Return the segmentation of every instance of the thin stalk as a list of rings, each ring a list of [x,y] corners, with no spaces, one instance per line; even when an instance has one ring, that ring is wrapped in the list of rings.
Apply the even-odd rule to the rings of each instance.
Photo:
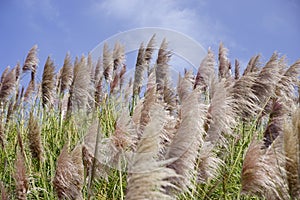
[[[121,159],[119,159],[118,163],[119,167],[118,165],[119,169],[118,168],[119,173],[119,179],[120,185],[121,199],[122,200],[124,199],[123,187],[122,180],[121,163]]]
[[[95,148],[93,160],[92,166],[92,170],[88,184],[88,186],[87,190],[88,194],[87,196],[88,200],[90,200],[92,196],[92,185],[93,181],[96,171],[96,159],[98,155],[98,145],[100,137],[100,128],[101,130],[100,124],[100,120],[98,122],[97,132]],[[98,119],[100,119],[100,114],[99,113]]]

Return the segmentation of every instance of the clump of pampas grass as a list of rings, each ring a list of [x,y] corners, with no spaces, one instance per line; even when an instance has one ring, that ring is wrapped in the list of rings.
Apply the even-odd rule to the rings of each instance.
[[[169,187],[174,188],[175,186],[167,179],[178,177],[174,170],[165,166],[171,161],[169,160],[163,161],[159,161],[158,158],[161,143],[160,138],[161,132],[165,123],[166,113],[159,104],[155,104],[151,106],[150,115],[150,121],[146,126],[139,142],[137,148],[129,162],[130,164],[128,170],[127,184],[126,199],[130,200],[135,199],[174,199],[176,198],[166,192],[166,188]]]
[[[84,172],[82,160],[82,149],[81,145],[76,146],[70,154],[68,151],[68,147],[69,146],[65,145],[62,150],[58,158],[57,163],[56,169],[55,176],[53,180],[53,185],[57,193],[59,199],[75,199],[79,200],[83,199],[82,194],[82,190],[84,179]]]

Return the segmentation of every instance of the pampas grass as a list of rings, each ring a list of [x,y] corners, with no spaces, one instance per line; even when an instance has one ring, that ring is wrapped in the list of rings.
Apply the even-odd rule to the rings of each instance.
[[[248,74],[251,73],[257,73],[255,72],[259,71],[260,65],[260,58],[261,56],[259,55],[255,55],[257,56],[253,56],[248,63],[248,64],[245,70],[244,71],[243,76]]]
[[[54,179],[53,180],[53,184],[56,191],[59,199],[82,199],[82,192],[81,192],[83,185],[83,170],[81,146],[77,146],[69,155],[67,145],[65,145],[60,154],[57,161],[57,165]]]
[[[42,79],[38,75],[38,62],[36,45],[29,53],[23,67],[23,72],[31,72],[29,85],[23,85],[25,76],[20,76],[20,64],[12,69],[7,67],[1,76],[0,97],[1,104],[0,115],[0,136],[2,148],[0,155],[0,173],[2,186],[6,191],[6,198],[17,199],[151,199],[287,199],[299,197],[299,111],[295,112],[299,98],[296,87],[299,83],[299,60],[289,67],[286,59],[275,54],[265,63],[261,63],[259,55],[251,58],[245,71],[235,61],[235,74],[231,74],[230,58],[223,44],[220,45],[218,59],[214,59],[214,53],[209,49],[196,74],[191,70],[185,69],[176,86],[172,81],[169,73],[171,53],[164,38],[155,56],[155,34],[145,46],[141,45],[137,57],[136,70],[133,78],[130,73],[126,73],[125,48],[117,42],[112,51],[105,44],[101,57],[96,65],[90,54],[73,59],[67,54],[62,67],[56,75],[53,62],[49,57],[45,65]]]
[[[154,104],[151,109],[150,114],[150,120],[149,124],[145,128],[142,137],[138,144],[137,149],[134,153],[129,165],[127,183],[126,199],[130,200],[135,199],[176,199],[167,193],[166,187],[176,187],[167,180],[171,178],[178,177],[173,169],[167,168],[166,164],[171,162],[169,161],[158,161],[158,157],[160,146],[160,135],[164,125],[165,121],[166,114],[162,107],[157,104]]]
[[[163,91],[163,88],[165,80],[169,75],[169,67],[168,63],[171,57],[171,52],[168,50],[167,49],[168,44],[166,38],[164,38],[161,44],[158,52],[158,56],[156,62],[156,66],[155,66],[157,90],[159,91]]]
[[[281,97],[285,100],[287,105],[294,105],[295,93],[293,88],[297,86],[297,81],[299,80],[300,70],[300,60],[298,60],[288,68],[284,73],[282,77],[278,83],[276,88],[276,92],[277,96]],[[292,111],[295,110],[295,107],[290,107],[291,112]]]
[[[232,106],[234,103],[234,99],[230,95],[224,81],[215,84],[213,88],[212,96],[210,104],[208,110],[207,115],[207,127],[208,125],[206,141],[210,141],[212,144],[216,144],[227,145],[226,139],[229,135],[233,135],[233,131],[236,124],[236,114]]]
[[[94,71],[94,78],[92,80],[95,85],[100,79],[101,76],[102,78],[103,71],[102,60],[100,56],[99,59],[97,61]]]
[[[219,48],[219,54],[218,58],[219,62],[219,79],[221,79],[226,78],[231,76],[231,66],[229,61],[227,57],[228,51],[228,49],[224,47],[223,43],[220,43]]]
[[[264,133],[264,147],[267,148],[268,148],[279,135],[283,135],[283,131],[284,119],[286,119],[287,113],[287,112],[280,101],[276,100],[278,101],[274,101],[272,107],[268,123],[266,129]]]
[[[15,162],[15,170],[14,177],[16,185],[16,189],[15,193],[16,195],[16,199],[21,200],[26,200],[27,198],[28,185],[28,181],[26,173],[26,168],[24,158],[21,152],[20,153],[18,150],[17,155]]]
[[[261,148],[263,144],[260,142],[253,142],[250,146],[246,154],[243,165],[242,174],[242,192],[255,194],[265,198],[269,200],[276,199],[289,199],[288,186],[287,186],[285,166],[285,158],[283,150],[283,146],[282,141],[279,136],[273,143],[270,147],[265,150]]]
[[[210,91],[210,88],[212,88],[212,86],[217,79],[217,77],[215,73],[215,65],[216,65],[215,61],[214,54],[211,50],[212,49],[208,49],[207,55],[205,57],[202,61],[198,69],[194,85],[194,88],[199,87],[200,87],[201,90],[206,91]]]
[[[154,69],[151,73],[150,71],[148,82],[147,85],[147,89],[145,94],[145,98],[143,99],[141,112],[140,114],[140,118],[138,122],[135,122],[139,125],[139,129],[142,130],[143,130],[145,126],[149,123],[150,119],[149,112],[152,105],[157,102],[157,97],[158,99],[156,92],[155,76]],[[142,134],[142,132],[138,135]]]
[[[64,91],[68,90],[72,82],[73,75],[72,70],[72,66],[70,54],[71,53],[67,53],[65,57],[63,67],[61,68],[60,77],[59,76],[60,82],[59,86],[60,84],[59,94],[65,93],[64,92]]]
[[[42,105],[45,107],[51,107],[51,106],[53,103],[53,94],[55,85],[54,85],[55,67],[53,62],[49,56],[44,67],[44,71],[42,77],[42,81],[41,85],[42,89]]]
[[[289,189],[290,194],[293,198],[298,199],[300,198],[300,186],[299,175],[300,165],[299,161],[300,155],[299,148],[300,124],[300,114],[299,107],[293,114],[293,120],[290,122],[286,122],[284,129],[284,147],[286,158],[286,164],[287,178]]]
[[[155,40],[156,34],[154,34],[149,41],[145,49],[144,57],[144,61],[149,75],[150,69],[150,64],[154,50],[155,50]]]
[[[279,71],[280,69],[278,65],[278,55],[277,53],[273,53],[272,57],[270,59],[266,64],[261,70],[259,74],[258,74],[254,84],[252,87],[252,89],[254,93],[258,99],[259,102],[256,104],[263,106],[269,98],[274,96],[274,90],[279,80],[280,80],[280,76]]]
[[[238,60],[236,58],[235,60],[235,75],[234,79],[237,80],[240,78],[240,64]]]
[[[191,72],[188,72],[184,74],[184,77],[181,77],[180,73],[179,75],[177,87],[177,91],[178,97],[180,102],[183,102],[187,96],[191,93],[192,89],[193,81]]]
[[[122,45],[118,42],[116,42],[113,50],[113,58],[114,68],[113,66],[114,71],[115,71],[122,66],[125,61],[125,46]]]
[[[188,95],[183,103],[181,110],[181,122],[177,131],[170,145],[167,149],[166,155],[166,159],[175,159],[175,161],[169,164],[168,163],[168,167],[175,170],[177,174],[181,175],[183,177],[174,179],[172,181],[173,184],[185,191],[189,188],[195,189],[192,183],[194,177],[197,172],[195,170],[196,160],[198,157],[198,152],[203,143],[203,139],[205,135],[203,127],[204,123],[204,118],[205,106],[199,103],[197,96],[200,94],[194,91]]]
[[[16,69],[14,68],[11,70],[8,69],[10,68],[6,68],[6,69],[3,73],[1,78],[0,91],[0,102],[2,103],[8,101],[9,96],[11,95],[15,88],[16,84],[16,73],[15,75]]]
[[[252,89],[253,86],[255,82],[255,75],[254,77],[251,73],[241,77],[240,79],[236,81],[230,89],[229,92],[232,97],[234,100],[234,102],[232,106],[234,110],[240,118],[246,120],[247,118],[250,119],[258,113],[261,109],[257,103],[257,97],[254,93]]]
[[[114,68],[113,56],[112,52],[110,52],[109,48],[107,43],[105,43],[103,47],[103,70],[104,68],[103,75],[104,77],[107,82],[111,82],[113,77],[113,66]]]
[[[199,157],[197,162],[197,166],[196,166],[198,174],[197,175],[197,181],[201,182],[202,183],[206,183],[210,180],[217,178],[220,173],[222,165],[224,165],[222,159],[218,157],[214,150],[215,145],[209,142],[204,142],[203,145],[200,150]]]
[[[83,55],[80,60],[75,61],[74,69],[73,74],[73,79],[72,84],[70,88],[70,94],[68,104],[68,111],[69,115],[74,111],[80,111],[78,110],[84,111],[87,109],[88,105],[88,101],[91,97],[89,93],[90,81],[90,76],[89,71],[87,67],[86,59]]]
[[[144,47],[143,43],[141,43],[138,52],[138,54],[135,68],[135,72],[133,86],[133,95],[138,95],[140,94],[140,90],[143,83],[144,73],[146,69],[145,66],[146,68],[144,61]]]
[[[41,139],[40,126],[39,126],[37,118],[34,116],[32,112],[31,111],[28,126],[28,134],[29,148],[31,152],[32,157],[36,159],[40,162],[43,162],[44,160],[44,152],[43,145]]]
[[[33,73],[31,74],[36,74],[37,67],[39,62],[39,60],[37,56],[38,45],[34,45],[29,51],[28,53],[22,69],[24,71],[22,72],[30,71]]]
[[[24,96],[24,101],[29,101],[33,99],[33,97],[32,97],[34,93],[36,88],[35,79],[31,79],[25,91]]]

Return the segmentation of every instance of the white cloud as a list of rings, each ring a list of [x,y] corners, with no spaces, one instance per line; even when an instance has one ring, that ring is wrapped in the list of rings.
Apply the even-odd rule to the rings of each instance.
[[[212,16],[214,16],[208,9],[206,0],[189,1],[171,0],[164,0],[160,1],[152,0],[108,0],[98,1],[94,0],[90,6],[89,14],[96,18],[101,19],[106,18],[114,26],[118,27],[120,31],[126,31],[134,28],[155,27],[167,28],[173,30],[183,33],[199,42],[206,50],[209,47],[216,47],[212,49],[217,52],[217,47],[222,40],[229,49],[234,48],[245,52],[245,48],[241,47],[230,35],[230,30],[224,23]],[[191,52],[190,48],[190,54],[196,54]],[[201,60],[197,61],[200,63]]]
[[[205,0],[195,2],[188,4],[178,0],[164,0],[160,1],[152,0],[105,0],[100,2],[96,1],[91,5],[91,12],[94,16],[103,15],[103,14],[115,21],[123,22],[122,29],[128,29],[142,27],[160,27],[172,29],[183,33],[204,43],[209,44],[216,40],[217,36],[223,28],[221,24],[217,23],[211,23],[209,19],[205,16],[201,16],[201,10],[198,8],[205,4]]]
[[[37,31],[38,32],[42,32],[45,30],[45,26],[48,26],[44,23],[46,22],[41,22],[41,18],[42,19],[48,23],[50,23],[54,24],[57,28],[59,30],[69,35],[70,31],[68,27],[64,21],[61,17],[59,9],[51,0],[24,0],[23,4],[19,4],[27,11],[28,25],[32,29]]]

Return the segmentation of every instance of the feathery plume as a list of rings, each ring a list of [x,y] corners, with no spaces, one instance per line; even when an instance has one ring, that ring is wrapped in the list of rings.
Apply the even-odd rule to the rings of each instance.
[[[73,179],[72,183],[78,188],[78,191],[80,191],[80,197],[79,195],[77,199],[83,199],[81,198],[82,196],[81,191],[83,187],[84,181],[84,170],[83,159],[82,150],[82,146],[81,144],[77,144],[74,149],[70,152],[72,163],[74,166],[76,170],[74,174],[73,175]]]
[[[86,63],[87,67],[88,72],[89,70],[90,75],[90,79],[93,80],[94,76],[95,76],[93,66],[94,65],[93,62],[91,52],[89,52],[87,58],[87,65]]]
[[[252,73],[248,73],[250,74],[244,75],[241,78],[234,82],[233,86],[229,88],[229,92],[232,97],[233,97],[234,101],[232,106],[237,115],[241,117],[244,121],[254,116],[261,109],[257,104],[257,98],[255,94],[253,93],[252,88],[254,84],[255,78],[255,77]]]
[[[273,101],[272,109],[271,110],[268,124],[266,129],[264,133],[264,148],[268,148],[279,135],[283,135],[283,130],[284,120],[287,115],[287,114],[282,102],[280,102],[277,100],[278,101]]]
[[[272,200],[279,199],[289,199],[288,188],[286,181],[285,160],[281,135],[267,149],[262,149],[263,144],[261,142],[253,141],[250,145],[245,156],[243,164],[241,177],[242,189],[242,193],[246,193],[255,194],[261,197]]]
[[[164,38],[161,44],[158,52],[158,56],[156,62],[156,67],[155,65],[156,71],[155,69],[156,74],[156,78],[157,88],[158,91],[163,91],[164,82],[167,76],[168,78],[169,74],[169,67],[168,63],[171,57],[171,51],[167,50],[168,44],[166,38]]]
[[[178,97],[180,102],[182,102],[186,99],[185,98],[189,96],[189,95],[192,91],[192,74],[191,72],[187,72],[186,74],[185,72],[183,79],[179,73],[179,75],[177,87],[177,91]]]
[[[18,81],[20,77],[21,73],[20,63],[18,62],[15,67],[16,72],[15,70],[16,80]]]
[[[51,105],[53,102],[53,92],[55,85],[54,86],[55,67],[53,62],[50,57],[49,55],[46,62],[46,63],[44,67],[44,71],[42,77],[42,84],[41,82],[42,90],[42,104],[44,108],[47,106],[51,106]]]
[[[109,50],[108,44],[106,42],[103,47],[103,69],[104,67],[103,75],[106,81],[110,82],[112,81],[112,77],[114,64],[113,55]]]
[[[140,118],[139,121],[139,127],[141,131],[143,130],[145,126],[149,123],[150,119],[149,113],[152,105],[157,102],[156,88],[155,81],[155,75],[154,70],[152,70],[149,75],[147,86],[147,89],[145,93],[145,97],[143,101]]]
[[[92,80],[94,84],[98,82],[99,81],[101,76],[102,76],[103,70],[102,65],[102,61],[101,57],[99,57],[95,67],[94,74],[94,78]]]
[[[235,80],[238,80],[240,77],[240,64],[238,60],[236,58],[235,61]]]
[[[71,86],[70,89],[70,93],[68,105],[68,112],[69,114],[76,109],[79,110],[86,110],[86,109],[88,105],[88,101],[90,97],[89,91],[90,83],[90,76],[86,63],[86,59],[83,55],[80,60],[81,61],[75,61],[75,65],[73,73],[74,73],[73,77],[73,81]]]
[[[288,68],[286,57],[287,56],[281,56],[283,57],[279,58],[278,62],[279,72],[282,76]]]
[[[15,68],[13,69],[3,73],[1,78],[0,91],[0,102],[6,102],[14,90],[16,85],[15,70],[16,72]],[[5,76],[3,78],[4,73],[5,73]],[[8,68],[7,68],[8,70],[10,69]]]
[[[10,69],[10,66],[7,66],[3,72],[1,76],[1,81],[0,82],[2,83],[7,75]]]
[[[248,64],[245,70],[244,71],[243,76],[246,75],[248,75],[250,73],[257,73],[259,71],[260,67],[260,55],[255,55],[257,56],[253,56],[248,63]]]
[[[61,67],[60,84],[60,89],[59,93],[61,94],[65,92],[64,91],[68,90],[72,82],[73,75],[71,59],[70,53],[68,52],[65,57],[64,59],[64,63],[62,69]]]
[[[207,55],[205,57],[202,61],[198,69],[194,85],[194,89],[199,86],[199,87],[205,91],[210,90],[215,81],[216,83],[217,79],[215,72],[215,62],[214,53],[210,50],[212,49],[208,49]]]
[[[219,77],[220,79],[225,78],[227,78],[231,76],[231,71],[229,62],[227,57],[228,51],[228,49],[224,47],[223,43],[220,43],[219,48],[219,58],[218,56],[219,64]]]
[[[144,59],[146,63],[146,65],[149,65],[151,60],[154,49],[155,41],[156,34],[153,34],[153,35],[149,41],[145,50],[144,57]]]
[[[113,60],[114,66],[113,68],[115,72],[117,70],[119,66],[122,66],[125,61],[125,46],[120,44],[119,42],[116,42],[113,50]]]
[[[34,45],[29,51],[22,69],[23,69],[23,72],[30,71],[34,74],[36,73],[37,65],[38,67],[39,60],[37,56],[37,52],[38,46],[36,45]]]
[[[136,149],[137,135],[136,128],[132,122],[131,118],[127,116],[129,116],[129,110],[122,111],[122,112],[114,125],[115,129],[113,133],[109,138],[105,138],[101,140],[101,146],[98,150],[97,156],[95,153],[96,160],[100,162],[100,163],[104,165],[103,169],[109,168],[114,168],[120,170],[126,170],[128,162],[128,157],[132,155],[132,152]],[[108,159],[107,155],[111,155]]]
[[[117,74],[115,74],[113,79],[111,83],[110,81],[110,94],[116,94],[119,88],[117,87],[119,82],[119,75]]]
[[[171,81],[167,78],[165,81],[163,91],[163,100],[166,104],[166,110],[170,112],[171,115],[175,115],[176,110],[177,106],[177,102],[178,100],[175,92],[171,85]]]
[[[214,146],[214,145],[209,142],[204,142],[204,143],[200,150],[199,156],[196,167],[198,172],[197,180],[202,183],[205,183],[209,180],[216,178],[220,172],[222,164],[223,165],[224,164],[222,160],[213,152]]]
[[[286,164],[287,178],[289,189],[290,194],[293,198],[298,199],[300,198],[300,188],[299,173],[300,165],[299,154],[300,128],[300,109],[297,109],[295,113],[293,113],[293,123],[288,123],[286,122],[284,129],[284,147],[286,158]]]
[[[34,93],[35,89],[35,80],[33,79],[31,79],[28,85],[24,94],[24,101],[30,101],[28,100],[32,99],[32,94]]]
[[[276,89],[276,95],[279,97],[283,98],[284,101],[287,102],[286,105],[289,105],[291,111],[295,110],[295,106],[291,106],[294,104],[295,95],[296,91],[295,90],[295,86],[297,86],[299,80],[300,70],[300,59],[299,59],[287,69],[278,83]]]
[[[259,74],[258,74],[254,84],[252,87],[253,92],[258,98],[258,105],[262,106],[266,104],[266,102],[269,98],[273,96],[275,87],[280,79],[279,69],[278,64],[278,55],[277,53],[273,53],[272,57],[270,59],[262,69]]]
[[[16,185],[16,192],[15,190],[16,195],[16,199],[21,200],[26,200],[28,188],[28,182],[26,174],[26,168],[24,158],[21,152],[18,151],[17,154],[15,162],[15,170],[14,177]]]
[[[102,75],[99,80],[96,82],[95,91],[95,102],[96,106],[99,106],[102,101],[102,99],[104,95],[104,93],[102,87],[102,77],[103,79]]]
[[[138,95],[140,94],[140,90],[143,83],[144,75],[146,68],[145,69],[144,58],[144,47],[143,43],[141,43],[139,48],[138,53],[135,69],[134,79],[133,86],[133,95]]]
[[[166,188],[169,187],[174,188],[175,186],[167,180],[173,178],[178,177],[173,169],[167,168],[166,164],[170,163],[170,160],[162,161],[157,161],[158,156],[160,148],[160,136],[165,122],[166,113],[162,107],[158,104],[154,104],[151,108],[150,115],[150,120],[149,124],[145,127],[144,132],[135,152],[134,153],[132,158],[129,163],[130,163],[128,170],[126,198],[126,200],[151,199],[176,199],[168,194],[167,195]]]
[[[203,128],[204,124],[205,110],[204,105],[200,104],[198,100],[199,93],[195,90],[182,102],[181,115],[181,122],[177,131],[170,145],[167,150],[166,159],[175,159],[175,161],[169,164],[168,163],[168,167],[175,170],[182,178],[177,178],[172,180],[172,184],[173,183],[180,188],[185,191],[187,187],[194,188],[192,181],[195,176],[197,172],[195,171],[196,161],[198,157],[199,150],[203,143],[203,139],[205,132]]]
[[[132,120],[129,116],[129,110],[124,110],[117,119],[115,125],[115,130],[113,134],[111,139],[112,139],[114,146],[118,149],[126,150],[130,149],[134,149],[134,145],[136,141],[137,137],[136,136],[136,130]]]
[[[72,154],[68,153],[68,149],[67,145],[65,145],[62,150],[59,156],[57,161],[57,165],[54,179],[53,180],[53,184],[54,188],[57,193],[59,199],[82,199],[82,194],[81,192],[83,184],[83,165],[80,161],[82,158],[80,146],[75,147],[75,149],[70,153]]]
[[[208,121],[207,122],[208,126],[206,141],[210,141],[212,144],[216,144],[221,143],[221,145],[227,145],[227,141],[226,136],[233,134],[233,130],[236,124],[236,119],[235,121],[236,116],[232,106],[234,104],[234,100],[232,96],[230,96],[228,90],[225,85],[225,81],[219,81],[212,89],[212,96],[210,104],[208,109],[207,116]]]
[[[119,74],[119,89],[122,91],[124,83],[124,79],[125,77],[124,76],[126,72],[127,69],[125,64],[124,63]]]
[[[41,139],[40,127],[39,126],[38,121],[34,116],[32,112],[30,114],[28,126],[28,134],[29,148],[31,152],[32,157],[37,159],[39,162],[43,162],[44,159],[43,154],[43,147]]]
[[[155,49],[155,40],[156,34],[153,34],[153,35],[149,41],[145,49],[144,56],[145,67],[147,70],[149,75],[150,71],[150,64],[152,57],[152,55]]]
[[[124,100],[123,102],[127,105],[128,105],[131,97],[132,97],[133,83],[132,77],[130,77],[128,83],[125,88],[124,91]]]

